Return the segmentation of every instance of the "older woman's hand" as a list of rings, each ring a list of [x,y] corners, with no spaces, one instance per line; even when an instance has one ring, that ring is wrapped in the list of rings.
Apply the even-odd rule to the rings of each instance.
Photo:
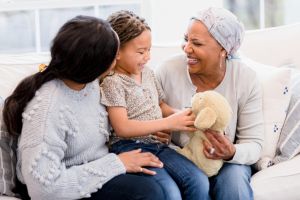
[[[150,170],[146,168],[144,168],[145,166],[162,168],[163,167],[163,163],[156,156],[151,153],[147,152],[141,152],[141,149],[136,149],[138,150],[134,150],[127,152],[122,153],[118,155],[118,156],[123,163],[126,169],[126,172],[133,173],[143,173],[151,175],[155,175],[157,173],[154,171]]]
[[[210,130],[206,130],[204,133],[209,141],[209,142],[205,141],[203,142],[204,146],[204,153],[207,158],[212,159],[217,159],[230,160],[232,159],[234,155],[236,150],[234,145],[233,144],[228,138],[227,136],[223,134],[219,134],[218,132]],[[210,141],[211,144],[209,144]]]
[[[155,139],[163,143],[168,144],[170,143],[171,139],[171,133],[168,131],[162,131],[154,133],[151,135],[154,139]]]

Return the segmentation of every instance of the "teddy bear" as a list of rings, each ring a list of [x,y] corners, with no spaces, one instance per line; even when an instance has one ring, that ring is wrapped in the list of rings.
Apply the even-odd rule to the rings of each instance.
[[[203,131],[207,129],[213,130],[218,132],[218,134],[224,134],[224,131],[228,124],[231,118],[232,112],[231,108],[228,102],[222,95],[217,92],[210,90],[211,91],[200,92],[195,94],[192,98],[192,112],[195,114],[196,118],[194,122],[194,126],[198,129],[193,133],[189,133],[190,140],[182,149],[178,149],[178,152],[186,157],[195,163],[199,168],[203,170],[208,177],[216,175],[223,164],[223,160],[215,160],[206,158],[203,152],[203,140],[209,142],[205,135]]]

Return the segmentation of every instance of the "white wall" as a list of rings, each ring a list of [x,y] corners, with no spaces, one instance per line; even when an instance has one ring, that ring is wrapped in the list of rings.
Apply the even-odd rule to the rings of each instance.
[[[204,8],[211,6],[215,6],[220,7],[223,5],[221,0],[150,0],[151,12],[151,19],[147,19],[150,23],[152,29],[153,39],[153,44],[170,44],[179,43],[183,40],[183,36],[187,25],[190,18],[194,13]]]

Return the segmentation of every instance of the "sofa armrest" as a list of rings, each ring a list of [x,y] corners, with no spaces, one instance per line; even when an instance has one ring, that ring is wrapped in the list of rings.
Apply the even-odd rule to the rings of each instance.
[[[254,200],[280,200],[284,199],[295,200],[299,199],[300,195],[300,189],[299,191],[300,185],[300,154],[292,159],[278,164],[260,171],[253,175],[251,181],[251,185],[253,189],[254,195]]]

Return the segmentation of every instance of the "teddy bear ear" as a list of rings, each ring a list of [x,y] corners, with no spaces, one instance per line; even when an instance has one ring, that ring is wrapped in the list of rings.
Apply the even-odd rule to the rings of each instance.
[[[199,129],[207,129],[211,127],[215,122],[217,118],[217,115],[214,110],[208,107],[201,110],[197,115],[194,124],[195,127]]]

